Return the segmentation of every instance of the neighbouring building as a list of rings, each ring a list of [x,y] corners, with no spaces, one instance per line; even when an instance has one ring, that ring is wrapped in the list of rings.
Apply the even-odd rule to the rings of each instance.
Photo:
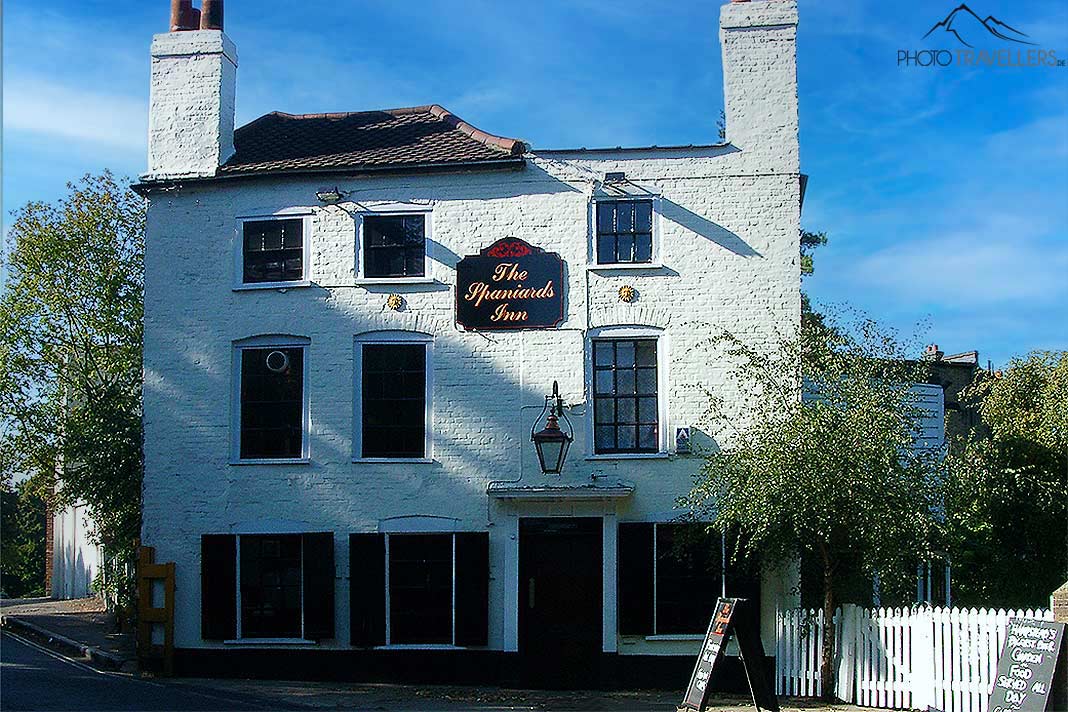
[[[718,540],[681,521],[675,499],[689,489],[702,460],[696,451],[717,437],[700,431],[709,389],[735,402],[741,397],[707,347],[710,334],[725,327],[761,348],[795,332],[800,320],[799,220],[803,185],[799,168],[795,1],[728,2],[720,11],[727,139],[684,146],[545,150],[479,130],[438,105],[332,114],[268,114],[234,130],[237,49],[222,29],[222,2],[206,0],[200,13],[174,0],[171,30],[152,41],[148,171],[136,187],[148,200],[144,372],[145,475],[143,543],[156,548],[156,560],[176,562],[175,665],[184,673],[572,684],[684,686],[712,607],[724,586]],[[773,653],[775,609],[796,605],[797,570],[727,567],[725,592],[758,600],[765,651]],[[530,439],[556,381],[575,437],[560,474],[544,474]]]
[[[102,559],[101,547],[93,541],[91,536],[95,525],[83,503],[56,510],[51,508],[46,511],[45,552],[45,594],[54,599],[70,599],[88,597],[96,594],[92,585],[99,572]]]

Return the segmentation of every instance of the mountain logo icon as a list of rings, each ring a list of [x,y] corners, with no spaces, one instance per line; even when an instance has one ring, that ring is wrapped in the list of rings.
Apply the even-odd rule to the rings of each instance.
[[[952,35],[963,45],[969,47],[974,47],[968,40],[977,41],[985,36],[984,32],[1003,41],[1031,45],[1038,44],[1031,41],[1028,35],[1014,28],[990,15],[983,20],[965,4],[961,4],[950,12],[944,19],[934,25],[923,37],[926,38],[936,31],[941,30]]]

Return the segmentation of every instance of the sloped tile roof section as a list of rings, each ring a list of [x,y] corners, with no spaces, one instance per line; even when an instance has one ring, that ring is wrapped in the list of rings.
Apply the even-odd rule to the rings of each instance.
[[[493,135],[479,130],[437,104],[417,107],[364,112],[296,115],[272,112],[235,131],[235,153],[219,170],[219,176],[273,173],[387,169],[391,168],[440,167],[516,162],[528,148],[522,141]]]

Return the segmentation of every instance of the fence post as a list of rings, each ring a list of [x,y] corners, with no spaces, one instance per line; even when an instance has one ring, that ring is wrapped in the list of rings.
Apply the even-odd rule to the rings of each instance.
[[[927,606],[913,610],[909,620],[911,630],[910,669],[910,686],[912,695],[911,706],[916,709],[925,710],[934,707],[935,700],[934,687],[935,653],[933,635],[934,622],[932,609]]]
[[[857,607],[852,604],[845,604],[838,610],[838,623],[839,637],[837,649],[837,685],[836,694],[843,701],[850,703],[854,701],[854,685],[856,658],[855,642],[856,634],[856,615]]]

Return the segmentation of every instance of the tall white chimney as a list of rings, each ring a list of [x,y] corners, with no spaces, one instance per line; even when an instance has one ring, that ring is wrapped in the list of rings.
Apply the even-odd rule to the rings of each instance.
[[[202,10],[193,9],[191,0],[171,0],[171,32],[154,35],[151,48],[151,72],[147,179],[211,176],[233,153],[237,57],[236,46],[223,32],[223,0],[203,0]]]
[[[798,100],[796,57],[796,42],[798,15],[796,0],[734,0],[720,8],[720,38],[722,48],[727,139],[760,166],[787,173],[799,173]]]

